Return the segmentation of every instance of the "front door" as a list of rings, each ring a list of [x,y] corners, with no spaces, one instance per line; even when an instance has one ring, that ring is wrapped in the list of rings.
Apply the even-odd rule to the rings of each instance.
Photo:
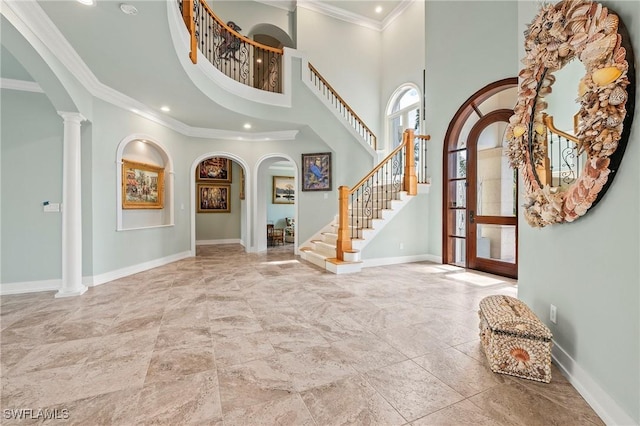
[[[467,175],[466,188],[467,212],[466,255],[468,268],[516,278],[517,272],[517,174],[510,166],[505,151],[504,133],[513,111],[508,109],[499,109],[482,116],[472,127],[467,143]]]

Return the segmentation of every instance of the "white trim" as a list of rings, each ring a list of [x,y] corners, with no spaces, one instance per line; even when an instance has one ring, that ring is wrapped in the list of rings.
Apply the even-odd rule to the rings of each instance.
[[[60,289],[62,283],[62,279],[53,279],[51,280],[27,281],[23,282],[5,283],[0,283],[0,295],[6,295],[50,291],[56,291]]]
[[[159,228],[172,227],[176,225],[174,224],[165,224],[161,225],[157,225],[141,227],[130,228],[126,228],[116,229],[117,232],[134,231],[139,230],[152,229]]]
[[[102,284],[121,278],[155,268],[190,257],[194,257],[192,251],[185,251],[180,253],[175,254],[134,265],[90,277],[86,277],[86,285],[93,287]]]
[[[241,223],[241,227],[243,227],[247,241],[246,247],[248,251],[252,251],[251,243],[252,239],[251,233],[253,230],[250,226],[250,218],[252,215],[252,203],[251,196],[252,192],[251,177],[251,171],[248,164],[244,159],[233,153],[226,151],[213,151],[202,154],[195,158],[190,168],[189,180],[190,190],[190,209],[189,213],[190,219],[190,244],[191,252],[195,253],[197,244],[196,237],[196,216],[197,212],[196,191],[196,181],[195,179],[197,166],[205,159],[212,157],[224,157],[232,160],[240,165],[243,169],[245,176],[245,202],[241,204],[241,209],[245,209],[245,223]]]
[[[3,16],[8,10],[30,30],[65,66],[68,70],[91,95],[115,106],[126,110],[186,136],[211,139],[237,139],[261,141],[268,138],[274,140],[292,140],[299,131],[295,130],[256,133],[236,132],[224,130],[193,127],[151,109],[143,103],[101,83],[36,1],[2,1]],[[291,57],[297,55],[295,50],[285,49],[283,68],[284,94],[275,94],[246,86],[227,77],[209,63],[203,55],[198,62],[199,65],[208,64],[224,77],[223,83],[243,86],[232,92],[246,99],[281,106],[291,106],[291,77],[285,78],[285,73],[291,69]],[[172,1],[167,1],[170,16],[177,16],[178,6]],[[176,17],[178,21],[187,33],[181,17]],[[173,36],[174,25],[169,21],[170,30]],[[18,30],[23,36],[24,27],[18,26]],[[181,58],[181,51],[175,53]]]
[[[175,175],[173,169],[173,161],[169,152],[162,143],[152,136],[140,133],[133,133],[123,138],[117,146],[116,159],[115,165],[116,169],[116,231],[123,231],[137,229],[157,228],[171,226],[175,226],[175,190],[174,185]],[[164,209],[167,209],[168,215],[168,223],[146,227],[128,228],[123,228],[122,187],[122,173],[121,169],[123,152],[128,144],[139,140],[143,140],[154,147],[162,158],[164,162],[165,178],[165,193],[166,197]]]
[[[44,91],[38,83],[33,81],[18,80],[14,79],[2,78],[0,80],[0,87],[1,89],[22,91],[38,93],[44,93]]]
[[[404,256],[396,257],[381,258],[371,259],[363,259],[362,267],[373,267],[390,265],[397,264],[410,263],[426,261],[431,261],[432,256],[427,254],[423,254],[421,255]]]
[[[239,244],[243,246],[245,246],[244,245],[241,239],[216,239],[214,240],[196,240],[196,246],[207,245],[212,245],[233,244]]]
[[[637,424],[599,384],[559,345],[554,340],[552,350],[552,357],[561,372],[607,425],[632,425]]]
[[[315,0],[298,0],[297,5],[303,8],[350,23],[358,25],[381,32],[385,29],[407,9],[415,0],[403,0],[381,21],[367,17],[357,13],[351,12],[341,8],[327,4],[323,2]],[[263,0],[262,3],[272,3]]]

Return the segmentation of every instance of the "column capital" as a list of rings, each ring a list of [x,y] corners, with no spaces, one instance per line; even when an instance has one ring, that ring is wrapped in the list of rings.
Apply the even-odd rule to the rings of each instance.
[[[87,119],[81,114],[77,112],[56,111],[63,118],[65,122],[69,121],[78,123],[78,124]]]

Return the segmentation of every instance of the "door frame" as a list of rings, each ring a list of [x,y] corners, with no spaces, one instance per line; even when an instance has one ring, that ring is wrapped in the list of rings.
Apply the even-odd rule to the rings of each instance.
[[[508,89],[518,86],[518,77],[510,77],[490,83],[473,94],[459,108],[450,122],[446,133],[443,146],[442,185],[442,264],[453,264],[455,260],[454,245],[450,243],[449,236],[450,238],[449,207],[451,204],[449,189],[449,173],[452,166],[448,151],[458,149],[458,141],[463,128],[470,115],[474,113],[479,113],[478,106],[488,99],[496,94]],[[468,261],[465,252],[465,263]],[[468,215],[464,218],[468,221]]]

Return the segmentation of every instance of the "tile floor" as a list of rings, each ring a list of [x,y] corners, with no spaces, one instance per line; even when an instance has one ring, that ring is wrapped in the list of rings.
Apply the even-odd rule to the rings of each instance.
[[[55,300],[50,292],[1,297],[1,385],[2,424],[39,424],[43,419],[16,420],[7,418],[8,409],[41,409],[69,419],[54,422],[83,425],[176,424],[247,425],[403,425],[497,425],[604,424],[554,366],[552,383],[546,384],[491,373],[479,347],[476,307],[483,296],[501,293],[515,296],[516,288],[511,281],[427,262],[366,269],[360,274],[335,276],[293,257],[290,246],[277,247],[261,254],[245,254],[239,245],[198,247],[198,256],[89,289],[82,297]]]

